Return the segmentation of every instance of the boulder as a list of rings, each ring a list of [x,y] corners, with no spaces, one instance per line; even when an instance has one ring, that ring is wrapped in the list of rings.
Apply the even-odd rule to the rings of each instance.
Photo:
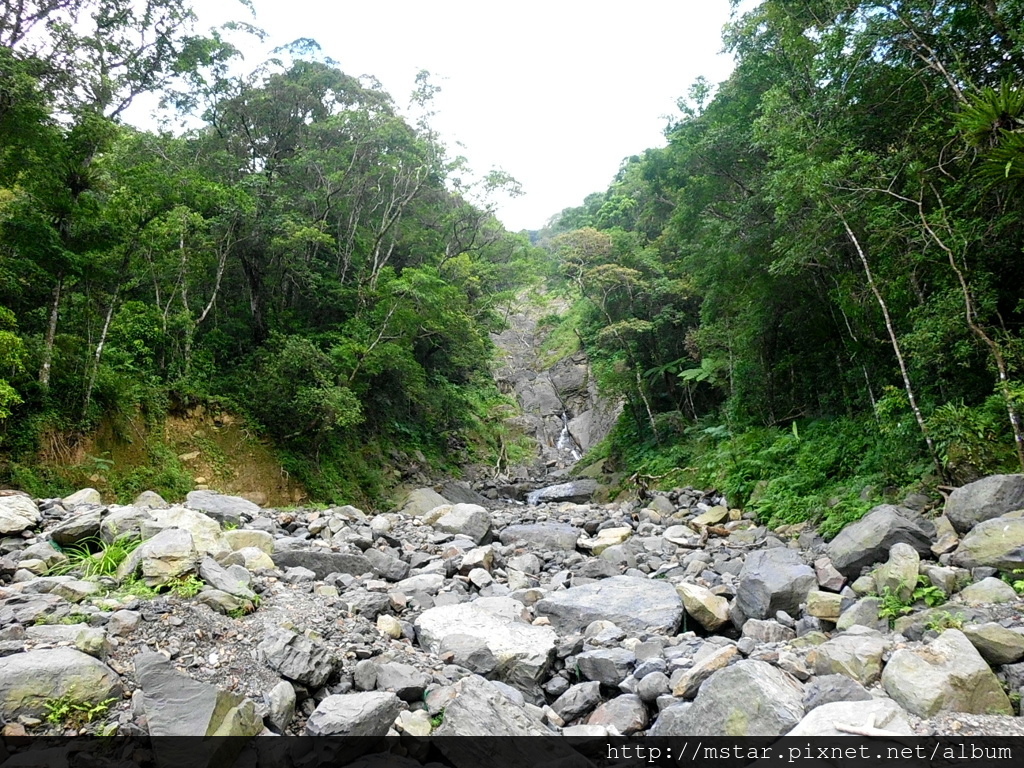
[[[600,705],[587,719],[587,725],[600,725],[625,736],[629,736],[647,727],[649,718],[647,708],[639,696],[632,694],[622,694]]]
[[[223,567],[212,558],[207,556],[202,559],[199,565],[199,574],[203,581],[218,590],[255,604],[258,599],[256,595],[249,586],[251,582],[251,575],[243,568],[239,566]]]
[[[929,645],[919,649],[901,649],[893,653],[883,672],[881,680],[886,693],[906,710],[921,717],[929,718],[942,711],[961,712],[979,714],[1012,714],[1012,706],[994,673],[963,632],[955,629],[947,629]]]
[[[664,710],[648,732],[648,736],[780,736],[792,730],[804,716],[802,686],[792,677],[764,661],[745,659],[716,672],[703,684],[692,705],[684,709],[672,707]]]
[[[403,707],[401,700],[393,693],[375,691],[355,693],[330,695],[323,699],[309,718],[306,725],[306,734],[312,736],[347,736],[380,737],[385,736]]]
[[[119,575],[126,576],[141,570],[142,577],[149,586],[161,586],[176,578],[195,570],[198,564],[199,556],[190,533],[184,529],[170,528],[160,532],[140,545],[119,568]]]
[[[332,551],[323,547],[302,549],[274,550],[273,562],[281,569],[298,567],[307,569],[313,572],[317,580],[322,580],[332,573],[348,574],[358,576],[373,572],[370,562],[363,553]]]
[[[842,614],[843,597],[837,593],[812,590],[807,594],[806,614],[833,623],[838,621]]]
[[[68,645],[91,656],[101,659],[105,659],[110,649],[110,645],[107,640],[107,631],[102,628],[89,626],[83,623],[78,624],[34,625],[25,628],[25,637],[31,641],[54,645]]]
[[[10,721],[22,716],[40,717],[46,713],[46,701],[66,696],[79,703],[98,704],[122,697],[122,688],[119,676],[104,663],[81,651],[69,647],[16,653],[0,659],[0,719]]]
[[[430,675],[417,669],[411,665],[392,661],[384,661],[376,664],[376,689],[392,692],[401,699],[408,702],[421,701],[428,685],[431,681]]]
[[[969,606],[978,606],[1011,602],[1017,600],[1017,594],[1011,585],[995,577],[987,577],[977,582],[967,586],[959,593],[960,601]]]
[[[17,534],[34,527],[42,520],[37,505],[29,496],[18,493],[12,495],[0,496],[0,535]]]
[[[330,652],[326,647],[292,631],[281,627],[273,627],[266,631],[263,640],[257,645],[257,650],[266,664],[287,679],[316,689],[322,687],[334,672],[335,660]]]
[[[879,631],[859,626],[853,626],[847,631],[840,634],[811,650],[807,658],[816,675],[822,676],[838,674],[845,675],[867,687],[877,681],[881,676],[883,656],[888,647],[888,643]]]
[[[531,492],[527,494],[527,502],[532,505],[544,503],[571,502],[576,503],[585,503],[591,500],[598,488],[597,480],[584,478],[569,482],[545,487]]]
[[[260,515],[261,510],[259,506],[248,500],[237,496],[224,495],[211,490],[194,490],[187,494],[185,503],[187,507],[204,513],[221,524],[240,525],[242,521],[254,519]]]
[[[1007,572],[1024,567],[1024,518],[1010,515],[986,520],[977,524],[965,535],[952,555],[951,561],[953,565],[969,569],[980,567],[990,567]]]
[[[434,607],[424,612],[414,621],[419,644],[436,655],[440,654],[448,638],[454,635],[465,635],[482,640],[497,662],[496,671],[503,679],[515,686],[532,692],[543,678],[554,659],[557,637],[549,627],[534,626],[512,617],[522,611],[522,604],[508,598],[497,598],[488,611],[483,600],[467,603]],[[505,615],[501,615],[501,605],[506,607]]]
[[[147,490],[140,493],[132,503],[133,507],[148,509],[162,509],[170,506],[159,494],[151,490]]]
[[[534,523],[508,526],[501,531],[499,537],[502,545],[521,546],[532,550],[541,551],[555,550],[560,551],[573,551],[581,534],[580,529],[568,524],[556,523]]]
[[[148,511],[148,515],[153,522],[149,524],[140,523],[144,538],[151,529],[164,529],[175,528],[187,531],[191,534],[196,550],[203,555],[207,554],[217,558],[230,553],[231,547],[223,537],[220,524],[213,518],[201,512],[179,506]]]
[[[65,508],[69,508],[80,505],[102,505],[102,499],[101,495],[96,489],[90,488],[83,488],[62,499],[62,503]]]
[[[828,544],[827,553],[834,567],[848,578],[856,578],[864,567],[885,560],[891,547],[900,542],[908,544],[920,554],[929,555],[934,533],[934,527],[908,510],[889,505],[882,505],[872,509],[861,519],[847,526]]]
[[[1002,516],[1008,512],[1024,509],[1024,474],[1010,474],[1008,475],[994,475],[986,477],[953,490],[945,503],[944,514],[956,531],[961,534],[966,533],[983,521]]]
[[[730,644],[719,649],[699,660],[690,668],[682,670],[673,677],[672,695],[686,699],[692,699],[697,695],[702,684],[714,674],[739,658],[739,651],[735,645]]]
[[[805,686],[803,703],[805,710],[809,712],[813,709],[834,702],[845,702],[868,701],[873,699],[871,693],[862,685],[846,675],[838,674],[832,674],[813,677]]]
[[[399,506],[399,511],[404,514],[415,517],[423,516],[435,508],[444,505],[450,505],[450,501],[430,488],[421,488],[410,491]]]
[[[452,698],[445,707],[443,723],[433,731],[432,736],[542,736],[552,734],[520,706],[514,703],[494,685],[483,678],[473,674],[452,685]],[[493,747],[484,740],[459,739],[468,749],[478,742],[482,759],[476,765],[492,764],[490,751]],[[467,764],[455,759],[459,756],[446,749],[446,739],[441,739],[436,742],[439,749],[458,765]]]
[[[576,656],[576,662],[582,675],[585,679],[598,682],[608,687],[617,687],[631,672],[637,661],[636,656],[631,652],[623,648],[599,648],[582,652]]]
[[[534,607],[537,616],[546,616],[559,632],[565,634],[581,632],[593,621],[602,620],[611,621],[627,633],[674,634],[679,625],[683,611],[682,600],[673,585],[664,581],[625,576],[616,576],[565,590],[551,593],[536,603]]]
[[[268,555],[274,555],[274,543],[272,535],[265,531],[250,529],[234,529],[225,531],[221,534],[232,551],[237,551],[247,548],[258,548]]]
[[[1007,628],[995,622],[987,622],[980,624],[965,624],[962,630],[964,634],[985,660],[994,665],[1003,665],[1017,662],[1024,658],[1024,633]]]
[[[474,504],[455,504],[446,513],[432,524],[435,529],[448,533],[466,535],[478,544],[483,543],[490,540],[492,524],[491,517],[485,508]]]
[[[787,548],[778,547],[750,552],[747,556],[738,577],[734,622],[739,628],[747,618],[764,619],[773,617],[780,611],[795,615],[799,613],[800,605],[805,602],[808,592],[817,587],[817,580],[814,570],[802,561],[798,552]]]
[[[881,729],[890,734],[913,737],[914,733],[908,718],[908,713],[895,702],[889,699],[872,699],[869,695],[870,700],[848,701],[840,701],[824,704],[810,711],[786,736],[791,737],[829,737],[850,736],[850,730],[842,730],[840,726],[847,726],[854,731],[869,728]]]
[[[599,682],[594,681],[574,684],[550,705],[554,711],[567,723],[577,719],[593,710],[601,703],[602,699]]]
[[[152,737],[169,736],[235,736],[250,737],[259,734],[264,728],[253,701],[237,694],[220,690],[212,685],[195,680],[175,670],[170,661],[160,653],[144,652],[135,658],[135,675],[142,692],[142,703],[148,724],[148,735]]]
[[[679,583],[674,586],[681,597],[686,613],[699,623],[705,630],[712,632],[727,622],[729,617],[729,609],[728,602],[724,597],[715,594],[705,587],[699,585],[686,583]]]
[[[632,537],[634,531],[628,526],[601,529],[594,538],[586,537],[581,537],[577,544],[580,549],[591,552],[595,557],[611,547],[622,544]]]
[[[888,592],[898,596],[903,602],[909,602],[912,594],[917,585],[917,581],[920,564],[920,556],[914,548],[904,542],[898,542],[890,549],[888,561],[872,573],[877,594],[882,595]]]
[[[106,508],[93,506],[76,510],[67,518],[60,523],[49,532],[52,540],[62,547],[73,546],[86,539],[99,538],[101,522],[107,512]]]

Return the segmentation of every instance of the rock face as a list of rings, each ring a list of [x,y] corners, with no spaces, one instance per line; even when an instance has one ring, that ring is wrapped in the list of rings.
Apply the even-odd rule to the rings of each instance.
[[[944,513],[956,531],[961,534],[968,532],[979,523],[1016,510],[1024,509],[1024,474],[989,476],[955,489],[950,495],[945,505]]]
[[[933,533],[924,522],[917,519],[910,512],[891,505],[882,505],[873,509],[861,519],[845,527],[828,545],[827,552],[835,568],[848,578],[856,578],[864,567],[884,561],[893,545],[900,543],[908,544],[923,556],[929,554]]]
[[[219,690],[214,686],[194,680],[176,671],[169,660],[159,653],[141,653],[135,660],[135,673],[142,691],[142,700],[151,736],[255,736],[263,730],[263,723],[257,715],[254,702],[236,694]]]
[[[740,572],[735,612],[738,617],[734,622],[741,627],[746,619],[763,619],[772,617],[779,611],[797,614],[801,603],[805,602],[808,592],[818,586],[814,570],[803,562],[797,552],[782,547],[749,553]]]
[[[648,734],[658,736],[780,736],[792,730],[803,717],[802,688],[798,682],[777,668],[763,661],[743,660],[716,673],[705,682],[692,705],[677,711],[673,708],[665,709]]]
[[[66,696],[76,701],[88,704],[98,704],[121,697],[122,688],[119,676],[105,664],[81,651],[69,648],[56,648],[49,650],[38,650],[14,654],[0,659],[0,719],[13,720],[21,716],[37,717],[45,714],[45,702]]]
[[[941,711],[948,711],[981,714],[1012,714],[1012,706],[995,675],[964,633],[955,629],[948,629],[928,646],[919,650],[904,649],[895,652],[884,669],[881,680],[887,694],[907,710],[922,717],[930,717]]]
[[[546,616],[559,632],[568,633],[583,631],[592,621],[604,619],[612,622],[626,632],[673,633],[679,625],[683,610],[681,598],[671,584],[625,576],[618,576],[551,594],[537,603],[535,609],[538,614]]]

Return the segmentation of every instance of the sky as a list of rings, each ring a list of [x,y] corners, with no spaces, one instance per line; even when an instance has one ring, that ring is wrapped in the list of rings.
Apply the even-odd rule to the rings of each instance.
[[[254,69],[274,48],[302,37],[313,38],[347,75],[374,75],[400,106],[407,105],[417,72],[428,69],[441,90],[435,99],[433,124],[452,155],[464,155],[478,175],[499,167],[522,183],[523,196],[498,201],[497,215],[509,230],[537,229],[564,208],[580,205],[588,194],[606,189],[625,157],[665,143],[662,133],[668,116],[679,114],[675,104],[699,75],[716,84],[731,72],[732,59],[721,53],[721,28],[728,20],[730,0],[633,0],[623,5],[567,0],[518,0],[514,3],[479,0],[391,0],[387,3],[364,0],[253,0],[255,18],[236,0],[205,0],[196,4],[201,26],[210,27],[229,19],[249,21],[269,33],[265,41],[244,40],[245,66]]]

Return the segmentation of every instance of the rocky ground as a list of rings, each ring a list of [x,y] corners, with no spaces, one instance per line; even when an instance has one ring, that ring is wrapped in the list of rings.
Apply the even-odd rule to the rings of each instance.
[[[943,508],[928,510],[918,497],[905,506],[880,506],[827,544],[809,527],[770,532],[713,494],[683,488],[639,502],[604,504],[559,499],[555,490],[537,507],[463,496],[456,504],[425,488],[410,494],[402,508],[372,516],[352,507],[304,511],[264,509],[242,499],[200,490],[176,507],[146,493],[130,506],[105,505],[89,489],[63,500],[36,500],[8,491],[0,500],[0,713],[4,735],[67,733],[178,735],[236,734],[635,735],[799,735],[876,734],[1024,735],[1017,709],[1024,682],[1024,617],[1013,584],[1024,561],[1024,476],[994,476],[955,491]],[[142,541],[134,550],[113,543]]]

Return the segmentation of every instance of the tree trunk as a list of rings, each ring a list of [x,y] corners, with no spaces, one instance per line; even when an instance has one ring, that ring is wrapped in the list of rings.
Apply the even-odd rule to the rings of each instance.
[[[82,417],[84,420],[91,402],[91,397],[95,384],[101,359],[113,313],[116,305],[118,292],[116,290],[108,307],[100,337],[97,344],[86,388],[83,402]]]
[[[39,383],[44,392],[49,390],[51,368],[55,338],[58,322],[60,301],[64,276],[59,274],[53,293],[53,298],[47,331],[44,344],[43,355],[39,376]]]

